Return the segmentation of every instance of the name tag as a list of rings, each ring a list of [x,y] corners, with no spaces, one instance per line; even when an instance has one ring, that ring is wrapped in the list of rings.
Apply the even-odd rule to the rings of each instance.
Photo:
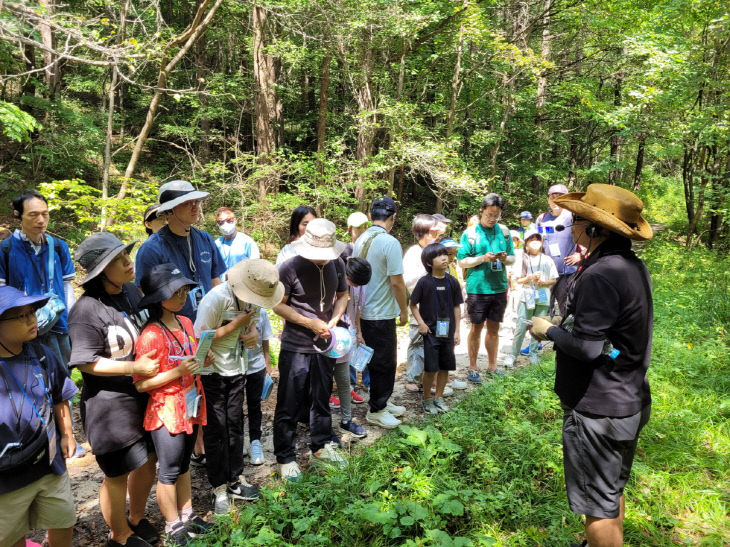
[[[554,256],[560,256],[560,247],[558,243],[553,243],[549,244],[549,250],[551,255]]]

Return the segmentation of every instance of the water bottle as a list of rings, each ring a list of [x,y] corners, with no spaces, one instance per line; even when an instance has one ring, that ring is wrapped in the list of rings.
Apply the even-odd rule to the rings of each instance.
[[[620,350],[616,349],[608,339],[604,339],[603,348],[601,354],[607,356],[612,359],[616,359],[616,357],[620,354]],[[569,314],[563,321],[560,326],[568,332],[573,332],[575,318],[574,318],[573,314]]]

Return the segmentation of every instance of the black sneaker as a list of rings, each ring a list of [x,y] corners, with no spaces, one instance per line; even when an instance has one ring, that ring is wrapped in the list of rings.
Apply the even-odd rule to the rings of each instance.
[[[127,521],[128,525],[134,534],[152,545],[156,544],[159,540],[159,534],[153,525],[146,518],[142,518],[136,526],[132,524],[128,519]]]
[[[171,531],[166,534],[165,541],[165,546],[178,546],[182,547],[186,546],[193,541],[194,537],[187,529],[184,523],[178,521],[173,527]]]
[[[233,484],[229,484],[227,488],[227,492],[231,498],[249,501],[257,500],[260,495],[260,489],[256,486],[248,484],[243,478],[238,482]]]
[[[203,519],[197,515],[195,515],[185,522],[184,525],[188,532],[192,537],[196,537],[200,535],[205,535],[217,526],[214,523],[208,522]]]
[[[193,453],[190,459],[190,463],[195,466],[206,466],[207,461],[206,459],[206,455],[204,454],[197,454]]]
[[[126,543],[122,544],[111,539],[110,534],[106,542],[106,547],[151,547],[151,544],[146,541],[140,537],[133,534],[127,538]]]

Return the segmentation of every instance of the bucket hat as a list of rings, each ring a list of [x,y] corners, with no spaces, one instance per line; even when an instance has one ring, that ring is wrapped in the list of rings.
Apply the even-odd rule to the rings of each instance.
[[[284,295],[284,286],[279,280],[279,274],[277,268],[271,263],[263,259],[247,259],[239,262],[230,269],[227,274],[227,282],[239,300],[264,308],[269,309],[280,303]]]
[[[463,247],[452,238],[448,238],[437,243],[441,243],[440,244],[447,248],[460,248]]]
[[[647,240],[652,238],[653,231],[650,225],[641,215],[643,208],[643,201],[630,191],[618,186],[603,184],[590,184],[585,192],[568,193],[555,199],[555,203],[581,217],[632,240]]]
[[[21,291],[14,287],[3,284],[0,288],[0,316],[4,314],[5,312],[14,308],[19,308],[28,305],[32,305],[35,310],[45,305],[48,301],[50,297],[43,295],[39,295],[27,296]]]
[[[176,265],[169,263],[154,265],[149,272],[144,275],[140,281],[140,287],[145,295],[137,306],[144,308],[154,303],[161,302],[172,297],[178,289],[188,286],[194,287],[199,284],[185,277]]]
[[[112,234],[108,232],[96,232],[87,237],[79,246],[75,252],[74,257],[77,262],[86,270],[87,274],[81,282],[82,286],[87,283],[99,275],[110,262],[120,253],[125,250],[130,253],[136,242],[125,244]]]
[[[346,246],[345,243],[337,241],[335,237],[336,226],[330,221],[323,218],[318,218],[309,222],[306,227],[305,232],[300,238],[291,243],[292,247],[300,256],[312,260],[334,260],[338,258]]]
[[[158,199],[160,205],[157,211],[157,215],[171,210],[182,203],[193,200],[206,199],[210,193],[196,190],[190,182],[185,180],[175,180],[166,183],[161,186],[159,190]]]
[[[348,216],[347,223],[347,227],[354,227],[358,228],[369,222],[368,217],[364,213],[360,212],[354,212]]]
[[[565,194],[570,193],[568,189],[565,185],[561,184],[555,184],[550,187],[548,191],[548,195],[555,194]]]

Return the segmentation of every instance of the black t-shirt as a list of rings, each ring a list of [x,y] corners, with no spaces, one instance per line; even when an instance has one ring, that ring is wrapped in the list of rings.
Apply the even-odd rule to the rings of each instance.
[[[122,361],[133,361],[135,342],[146,320],[146,310],[140,311],[137,306],[143,295],[133,283],[123,285],[123,292],[117,295],[84,293],[70,311],[69,329],[72,345],[70,367],[96,362],[100,358]],[[128,446],[144,436],[142,424],[148,395],[137,392],[131,375],[103,376],[82,373],[84,380],[81,410],[85,430],[94,454],[105,454]]]
[[[450,322],[449,329],[449,338],[453,339],[456,325],[454,307],[460,305],[463,301],[462,293],[457,280],[447,273],[444,278],[439,279],[427,274],[419,279],[410,298],[411,303],[418,305],[419,312],[423,320],[428,326],[434,335],[436,331],[436,319],[448,318]]]
[[[336,294],[347,291],[347,285],[343,261],[339,259],[331,261],[320,267],[309,260],[296,255],[278,266],[280,279],[284,286],[285,294],[288,298],[286,304],[305,317],[321,319],[327,323],[331,318]],[[287,321],[284,326],[281,338],[281,349],[303,353],[315,353],[314,341],[315,335],[310,329]],[[321,288],[322,280],[325,290],[323,295]]]
[[[645,265],[630,249],[630,241],[622,238],[605,241],[583,265],[569,291],[566,305],[568,314],[573,314],[575,318],[572,336],[584,340],[595,341],[608,339],[620,353],[615,359],[603,354],[589,363],[565,352],[556,342],[556,368],[555,391],[565,405],[576,410],[603,416],[623,417],[633,415],[652,401],[646,374],[649,365],[653,326],[653,317],[650,279]]]

